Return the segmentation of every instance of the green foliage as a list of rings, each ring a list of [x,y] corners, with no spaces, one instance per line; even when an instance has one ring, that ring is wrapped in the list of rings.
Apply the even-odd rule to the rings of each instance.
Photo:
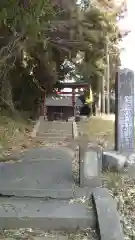
[[[116,11],[108,12],[98,6],[92,5],[89,9],[87,0],[82,6],[84,7],[77,6],[73,0],[70,8],[63,0],[62,5],[56,0],[1,0],[0,5],[0,86],[1,100],[3,99],[2,90],[8,84],[3,84],[9,81],[11,86],[11,94],[8,94],[15,105],[19,109],[21,109],[37,111],[37,103],[44,94],[44,90],[48,93],[52,91],[54,87],[59,86],[59,81],[64,79],[67,74],[74,75],[75,79],[83,80],[91,83],[94,89],[98,89],[99,81],[104,72],[106,64],[106,43],[109,42],[109,52],[112,64],[117,60],[118,56],[115,45],[117,45],[118,35],[118,31],[116,27]],[[77,55],[83,56],[81,63],[77,63],[76,58]],[[65,60],[70,61],[71,67],[64,64]],[[4,103],[9,102],[9,99],[4,99]]]
[[[46,20],[50,20],[52,16],[53,12],[52,13],[52,8],[49,1],[47,0],[40,0],[38,1],[34,0],[30,1],[22,0],[17,1],[15,0],[3,0],[0,4],[0,22],[1,26],[3,24],[7,26],[17,33],[24,35],[36,36],[43,31],[45,26],[46,26]]]

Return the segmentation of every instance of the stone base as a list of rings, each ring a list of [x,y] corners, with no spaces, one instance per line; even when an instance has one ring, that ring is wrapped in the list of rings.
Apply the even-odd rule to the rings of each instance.
[[[117,171],[119,172],[124,170],[125,166],[127,166],[127,156],[116,151],[105,151],[107,152],[103,152],[102,163],[102,170],[104,171],[108,170]]]

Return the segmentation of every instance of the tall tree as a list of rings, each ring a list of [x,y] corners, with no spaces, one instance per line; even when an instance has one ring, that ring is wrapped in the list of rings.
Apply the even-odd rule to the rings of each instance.
[[[90,8],[85,9],[83,27],[84,34],[84,38],[88,43],[86,48],[84,52],[84,57],[82,62],[77,65],[77,71],[80,75],[83,80],[91,83],[94,90],[98,91],[101,85],[100,82],[105,73],[105,69],[107,64],[107,47],[108,49],[108,53],[111,59],[110,64],[111,64],[110,68],[113,69],[113,73],[111,76],[111,80],[114,75],[114,68],[116,71],[116,66],[119,60],[119,56],[118,43],[120,38],[120,34],[117,25],[117,14],[120,9],[115,6],[113,1],[101,0],[103,1],[95,1],[90,2]],[[89,26],[89,31],[86,31],[85,26]],[[87,4],[88,6],[88,1]],[[108,5],[109,2],[109,7]]]

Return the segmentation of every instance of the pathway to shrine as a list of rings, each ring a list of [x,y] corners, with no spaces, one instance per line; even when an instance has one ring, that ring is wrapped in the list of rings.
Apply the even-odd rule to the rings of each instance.
[[[27,228],[44,230],[46,232],[54,230],[69,233],[76,232],[79,228],[81,232],[85,229],[89,229],[89,234],[95,232],[97,225],[101,226],[100,233],[102,236],[102,240],[123,239],[123,235],[118,214],[116,209],[116,205],[109,194],[108,190],[102,188],[101,175],[101,165],[102,155],[98,148],[88,148],[85,146],[84,148],[77,146],[78,143],[72,139],[73,129],[73,122],[48,122],[40,118],[40,123],[36,137],[36,138],[45,140],[44,141],[45,148],[31,149],[19,154],[19,161],[13,164],[5,163],[0,165],[0,223],[1,229],[18,229]],[[78,179],[76,180],[74,173],[75,169],[74,162],[76,162],[77,168],[76,168]],[[43,238],[32,238],[35,240],[51,239],[48,236]],[[89,239],[99,239],[96,234]],[[115,228],[115,238],[110,238],[114,233]],[[55,239],[59,239],[58,235]],[[62,239],[66,239],[62,235]],[[85,152],[87,153],[85,157]]]

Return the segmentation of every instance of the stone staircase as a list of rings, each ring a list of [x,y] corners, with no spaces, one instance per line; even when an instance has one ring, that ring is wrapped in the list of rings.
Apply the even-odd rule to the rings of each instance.
[[[0,167],[0,225],[2,230],[30,229],[35,231],[40,230],[44,231],[44,238],[27,237],[24,239],[41,240],[51,240],[46,234],[54,231],[55,236],[51,239],[64,240],[69,239],[82,240],[86,239],[95,240],[124,240],[123,233],[118,212],[117,213],[116,203],[110,195],[108,190],[102,187],[102,180],[101,176],[102,166],[102,152],[97,149],[88,148],[85,143],[85,148],[80,145],[77,156],[73,149],[65,146],[44,146],[43,148],[31,149],[20,153],[19,157],[19,161],[13,164],[9,162],[2,163]],[[38,130],[37,137],[47,143],[68,140],[72,139],[72,130],[72,122],[47,122],[42,119],[41,123]],[[87,132],[87,121],[81,121],[78,125],[79,129]],[[95,232],[94,236],[90,235],[82,238],[78,238],[77,230],[91,234]],[[77,183],[74,175],[74,170],[76,170],[79,180]],[[72,165],[78,164],[78,170]],[[76,236],[70,238],[73,232]],[[71,142],[72,146],[75,144],[72,140]],[[58,236],[64,232],[64,236]],[[62,238],[66,235],[68,238]],[[2,239],[6,239],[5,235]]]
[[[56,121],[51,122],[42,120],[37,133],[37,139],[39,140],[43,140],[45,144],[46,143],[64,142],[66,140],[71,140],[72,138],[72,122],[68,122]]]

